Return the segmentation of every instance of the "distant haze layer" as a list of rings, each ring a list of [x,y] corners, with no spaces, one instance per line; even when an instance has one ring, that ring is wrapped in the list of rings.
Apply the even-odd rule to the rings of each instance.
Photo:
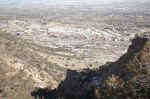
[[[101,3],[108,3],[123,2],[128,2],[131,1],[129,2],[133,1],[131,2],[138,1],[142,2],[141,1],[143,2],[144,1],[149,1],[147,0],[0,0],[0,4],[73,4],[84,3],[88,4]]]

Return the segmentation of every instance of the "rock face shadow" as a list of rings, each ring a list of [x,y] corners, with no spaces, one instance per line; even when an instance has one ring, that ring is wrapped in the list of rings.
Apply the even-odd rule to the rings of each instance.
[[[31,94],[34,98],[35,99],[55,99],[54,96],[55,90],[50,90],[46,88],[44,89],[40,88],[38,89],[34,90],[36,91],[31,92]]]
[[[67,70],[66,77],[66,79],[60,83],[57,89],[52,90],[47,88],[43,89],[41,88],[37,89],[30,94],[35,98],[33,99],[96,99],[94,94],[94,90],[96,87],[100,87],[104,86],[100,83],[98,81],[102,80],[104,77],[110,73],[110,71],[108,71],[108,69],[107,65],[101,68],[101,72],[97,71],[93,71],[88,69],[82,70],[84,71],[78,71],[80,72],[73,70]],[[97,79],[100,78],[102,79]]]

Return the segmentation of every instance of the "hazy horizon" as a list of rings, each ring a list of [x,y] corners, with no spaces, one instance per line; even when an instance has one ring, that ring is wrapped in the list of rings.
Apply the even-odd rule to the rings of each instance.
[[[149,0],[141,0],[143,1],[139,0],[1,0],[0,3],[1,4],[66,4],[70,3],[68,4],[73,3],[78,3],[76,4],[81,3],[89,4],[98,3],[111,3],[126,2],[133,2],[137,1],[142,2],[147,1]]]

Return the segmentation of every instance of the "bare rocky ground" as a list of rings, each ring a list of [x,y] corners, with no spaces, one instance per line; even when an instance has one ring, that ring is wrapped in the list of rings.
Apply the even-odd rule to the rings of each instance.
[[[134,37],[135,34],[144,32],[149,30],[149,9],[148,4],[139,4],[138,8],[135,4],[121,4],[117,5],[101,5],[103,6],[95,5],[93,8],[87,5],[83,7],[75,6],[60,6],[60,9],[55,6],[49,7],[47,5],[45,9],[38,9],[33,7],[33,10],[26,8],[20,9],[16,7],[10,7],[6,8],[0,5],[1,10],[0,17],[1,22],[0,23],[0,75],[1,82],[0,85],[0,97],[4,98],[9,97],[16,99],[32,99],[31,92],[36,88],[43,88],[54,89],[58,87],[61,81],[65,80],[72,75],[73,70],[75,70],[75,74],[81,76],[83,69],[99,69],[103,65],[107,63],[116,61],[121,56],[126,52],[130,44],[130,40]],[[92,77],[93,85],[97,84],[97,78]],[[87,70],[83,74],[87,76]],[[84,75],[81,79],[85,80]],[[101,74],[105,76],[105,73],[99,73]],[[88,84],[86,81],[84,85]],[[42,8],[44,6],[38,6]],[[77,79],[74,77],[71,79]],[[140,10],[136,10],[140,8]],[[76,84],[76,80],[74,80]],[[41,15],[40,17],[39,12]]]

